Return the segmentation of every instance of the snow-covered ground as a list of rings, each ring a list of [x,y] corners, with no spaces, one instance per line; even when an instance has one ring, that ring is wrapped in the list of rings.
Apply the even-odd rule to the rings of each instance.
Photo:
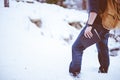
[[[21,2],[17,3],[13,0],[10,0],[10,8],[4,8],[3,5],[3,0],[0,0],[0,80],[73,80],[73,79],[69,74],[68,70],[69,68],[69,64],[71,60],[71,47],[72,43],[80,31],[81,30],[77,30],[69,25],[68,26],[68,22],[73,21],[78,21],[85,22],[87,19],[87,13],[74,10],[67,9],[54,5],[47,4],[43,4],[35,2],[34,4],[23,3]],[[78,80],[119,80],[120,78],[119,74],[120,74],[120,65],[119,63],[120,57],[119,53],[117,57],[110,57],[111,62],[110,64],[109,73],[105,74],[99,74],[98,71],[99,64],[97,58],[97,52],[95,46],[96,45],[93,45],[85,50],[84,52],[82,69],[81,74],[81,78]],[[42,23],[42,24],[41,28],[39,28],[29,20],[29,16],[31,18],[36,18],[41,19]],[[68,42],[65,41],[65,39],[69,39],[71,34],[73,38],[73,39]],[[111,44],[112,43],[112,39],[110,43]]]

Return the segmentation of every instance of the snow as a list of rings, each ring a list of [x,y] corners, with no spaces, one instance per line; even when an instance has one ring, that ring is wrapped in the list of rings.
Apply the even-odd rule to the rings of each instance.
[[[24,2],[18,2],[18,3],[13,0],[10,0],[10,7],[8,8],[4,8],[3,6],[3,2],[4,1],[0,0],[0,80],[73,80],[73,79],[69,74],[68,70],[69,68],[69,64],[71,60],[71,46],[75,39],[78,34],[79,34],[80,30],[77,30],[69,25],[68,26],[68,22],[75,21],[80,21],[84,23],[87,19],[87,13],[83,11],[78,11],[71,9],[65,9],[56,5],[43,3],[43,4],[35,2],[34,4],[29,4]],[[85,50],[84,52],[82,66],[81,76],[80,80],[118,80],[120,79],[119,74],[120,67],[119,63],[120,59],[120,55],[119,55],[115,57],[110,57],[111,62],[109,70],[109,73],[105,74],[101,74],[97,73],[99,65],[97,57],[97,51],[95,47],[95,45],[93,45]],[[41,19],[42,23],[42,24],[41,28],[36,27],[36,25],[30,22],[29,17],[34,19],[35,18]],[[74,39],[68,41],[68,42],[64,40],[66,39],[70,39],[70,34],[73,38]],[[111,44],[112,40],[111,41],[110,40]]]

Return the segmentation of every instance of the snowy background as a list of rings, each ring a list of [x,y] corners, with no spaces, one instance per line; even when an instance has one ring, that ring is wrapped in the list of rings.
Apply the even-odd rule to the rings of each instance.
[[[17,2],[13,0],[10,0],[10,7],[8,8],[4,8],[4,0],[0,0],[0,80],[73,80],[73,79],[69,74],[68,70],[69,68],[69,64],[71,60],[71,46],[80,31],[73,27],[68,24],[68,22],[80,21],[83,26],[87,19],[87,12],[85,11],[80,11],[72,9],[66,9],[56,5],[52,4],[40,3],[34,2],[34,4],[32,4],[24,2]],[[102,74],[98,73],[98,69],[99,65],[97,57],[97,51],[95,45],[93,45],[85,50],[84,52],[82,66],[81,76],[78,80],[120,80],[120,61],[120,56],[118,51],[118,56],[114,57],[110,56],[110,62],[111,60],[109,71],[110,72],[106,74]],[[109,41],[109,47],[113,47],[120,46],[120,44],[115,42],[114,40],[110,38]],[[37,27],[35,24],[30,21],[30,19],[40,19],[41,21],[41,26]]]

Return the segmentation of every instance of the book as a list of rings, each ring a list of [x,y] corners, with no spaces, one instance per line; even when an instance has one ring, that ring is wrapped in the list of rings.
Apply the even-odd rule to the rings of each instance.
[[[80,40],[82,44],[84,47],[85,48],[86,48],[100,41],[101,39],[96,29],[93,29],[92,32],[93,36],[90,38],[86,38],[84,35],[84,33],[81,37]]]

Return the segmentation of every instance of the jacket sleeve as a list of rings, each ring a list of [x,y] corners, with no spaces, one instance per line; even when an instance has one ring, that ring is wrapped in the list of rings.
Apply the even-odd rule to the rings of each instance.
[[[88,0],[88,7],[89,11],[88,9],[89,12],[94,12],[98,13],[99,11],[99,1],[101,0]]]

